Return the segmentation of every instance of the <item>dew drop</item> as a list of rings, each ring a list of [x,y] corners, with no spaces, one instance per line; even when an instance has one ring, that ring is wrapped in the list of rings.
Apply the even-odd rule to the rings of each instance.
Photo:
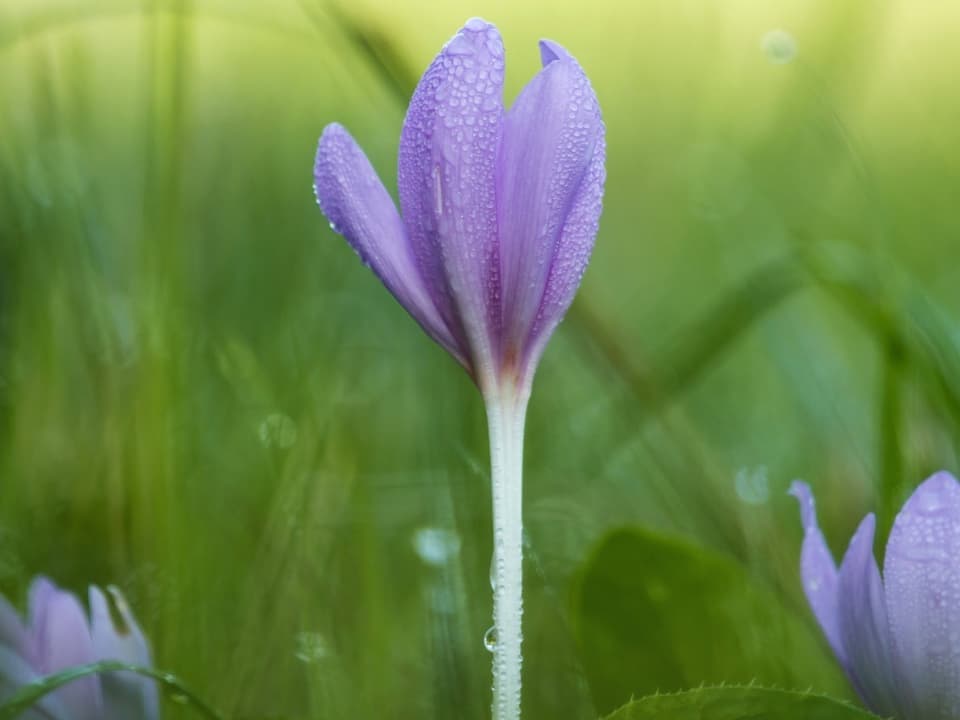
[[[754,468],[741,468],[737,471],[734,481],[735,490],[739,499],[748,505],[763,505],[769,500],[770,493],[766,467],[761,465]]]
[[[282,449],[288,449],[296,443],[297,437],[297,427],[293,419],[282,413],[273,413],[265,417],[258,427],[258,434],[261,444],[267,448],[275,447]]]
[[[460,552],[461,542],[459,535],[455,532],[446,528],[432,527],[420,527],[414,534],[413,539],[414,550],[424,563],[436,567],[441,567],[449,562]]]
[[[786,64],[792,61],[797,53],[797,46],[794,37],[786,31],[781,29],[774,29],[765,34],[761,42],[762,48],[771,62],[777,64]]]
[[[483,639],[484,647],[491,653],[496,651],[497,643],[497,635],[495,626],[491,626],[485,633]]]
[[[940,492],[933,488],[923,488],[918,495],[917,502],[918,508],[922,513],[929,514],[934,514],[944,506],[944,502]]]
[[[476,17],[472,17],[465,23],[465,28],[471,31],[478,32],[482,31],[486,29],[488,25],[482,18]]]
[[[323,636],[317,632],[299,632],[296,637],[296,646],[295,657],[300,661],[306,664],[316,664],[328,656],[328,649],[327,644]]]
[[[435,213],[439,216],[443,214],[443,195],[441,177],[441,172],[439,166],[435,166],[433,170],[434,195]]]

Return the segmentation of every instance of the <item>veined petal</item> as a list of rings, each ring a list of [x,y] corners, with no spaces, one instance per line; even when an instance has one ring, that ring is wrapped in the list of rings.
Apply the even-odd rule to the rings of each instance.
[[[91,636],[85,613],[74,594],[60,590],[43,577],[33,582],[29,595],[30,613],[33,644],[37,654],[35,669],[42,675],[53,674],[70,667],[91,663],[94,659]],[[92,676],[75,680],[52,693],[70,710],[72,720],[96,720],[101,717],[100,683],[97,677]]]
[[[319,142],[314,169],[315,191],[318,203],[335,231],[343,235],[365,264],[369,266],[388,289],[426,332],[463,364],[467,365],[463,344],[455,338],[438,312],[416,265],[399,215],[393,202],[366,156],[346,130],[335,122],[325,128]]]
[[[117,617],[111,612],[111,602],[98,587],[90,586],[89,593],[92,638],[94,653],[97,660],[115,660],[147,667],[151,666],[151,656],[148,644],[125,599],[116,587],[108,588]],[[155,683],[150,679],[131,673],[108,673],[100,675],[105,712],[109,717],[155,719],[158,715],[158,697]]]
[[[874,712],[885,717],[899,715],[896,688],[897,680],[893,671],[886,603],[880,574],[873,552],[875,517],[870,513],[860,524],[850,543],[840,568],[838,582],[838,609],[840,638],[846,654],[849,675],[859,694]]]
[[[846,670],[848,666],[840,631],[838,604],[838,573],[835,563],[817,523],[815,503],[810,487],[805,482],[795,481],[788,492],[799,500],[802,522],[805,533],[801,554],[801,577],[805,593],[812,610],[831,647],[841,664]]]
[[[896,518],[888,543],[884,565],[884,580],[894,659],[906,703],[903,712],[905,717],[927,720],[951,720],[960,716],[960,559],[960,485],[949,473],[941,472],[929,478],[916,489]]]
[[[398,183],[403,219],[419,270],[447,326],[455,337],[466,339],[476,378],[482,384],[490,379],[500,330],[500,293],[495,185],[496,160],[502,129],[502,92],[504,57],[502,41],[495,27],[479,19],[472,19],[447,43],[419,81],[403,125],[399,151]]]
[[[545,342],[569,307],[590,257],[598,227],[605,174],[605,132],[597,99],[586,75],[572,56],[556,43],[543,40],[540,50],[544,68],[529,82],[506,115],[499,163],[498,194],[500,209],[501,269],[503,284],[504,339],[503,360],[505,365],[535,363]]]

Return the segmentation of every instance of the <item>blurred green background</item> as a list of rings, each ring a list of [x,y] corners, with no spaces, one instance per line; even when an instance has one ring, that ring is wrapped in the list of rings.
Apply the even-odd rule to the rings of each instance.
[[[885,529],[908,491],[935,468],[956,469],[960,419],[960,266],[957,262],[960,98],[956,85],[960,9],[953,3],[716,0],[465,2],[178,1],[6,0],[0,5],[0,589],[20,604],[29,577],[41,572],[80,592],[90,581],[122,586],[152,640],[158,667],[173,671],[230,718],[485,718],[488,714],[491,526],[485,420],[479,395],[459,368],[417,328],[323,220],[311,192],[314,145],[325,123],[340,120],[355,134],[393,193],[399,131],[412,83],[465,18],[479,14],[499,25],[507,45],[509,102],[538,68],[537,39],[555,38],[575,53],[596,87],[608,128],[608,184],[600,235],[580,295],[542,360],[531,405],[525,467],[526,578],[525,707],[529,718],[589,718],[645,693],[726,680],[849,694],[806,607],[796,570],[802,532],[787,486],[798,477],[814,485],[826,534],[838,556],[865,511],[876,510]],[[167,702],[166,717],[191,717],[191,710]]]

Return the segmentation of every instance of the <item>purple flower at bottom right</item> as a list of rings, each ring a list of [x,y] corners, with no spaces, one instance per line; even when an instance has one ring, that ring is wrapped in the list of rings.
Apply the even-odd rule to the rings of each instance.
[[[789,492],[799,500],[805,534],[801,555],[801,575],[806,596],[828,642],[858,694],[873,712],[900,720],[954,720],[960,717],[960,483],[948,472],[939,472],[920,484],[896,517],[886,548],[882,577],[873,553],[875,518],[871,513],[863,519],[851,540],[838,570],[818,525],[813,495],[807,483],[794,482]]]

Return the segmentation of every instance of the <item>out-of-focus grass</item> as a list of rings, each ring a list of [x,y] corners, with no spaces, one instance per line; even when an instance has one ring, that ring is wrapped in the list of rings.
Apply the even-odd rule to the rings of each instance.
[[[864,512],[877,507],[886,526],[905,491],[936,467],[957,470],[956,315],[960,308],[956,252],[960,98],[953,88],[959,13],[947,4],[790,2],[506,3],[358,3],[345,16],[395,73],[386,77],[341,23],[316,2],[51,2],[7,2],[0,14],[0,589],[18,598],[31,574],[43,572],[76,589],[90,582],[116,582],[126,590],[154,643],[158,664],[175,671],[231,717],[484,717],[487,712],[490,520],[484,422],[479,399],[462,372],[427,340],[323,222],[312,201],[310,171],[316,139],[326,121],[348,125],[392,189],[405,73],[418,72],[467,15],[481,13],[500,25],[509,52],[508,95],[511,99],[537,68],[536,38],[554,36],[577,54],[599,93],[609,131],[608,193],[598,247],[576,308],[543,359],[528,423],[526,523],[529,540],[525,703],[530,717],[590,717],[593,707],[569,632],[568,583],[589,548],[606,530],[626,522],[685,537],[727,553],[803,613],[796,568],[800,529],[785,487],[796,476],[814,484],[828,537],[838,551]],[[417,554],[418,540],[446,558],[433,565]]]

